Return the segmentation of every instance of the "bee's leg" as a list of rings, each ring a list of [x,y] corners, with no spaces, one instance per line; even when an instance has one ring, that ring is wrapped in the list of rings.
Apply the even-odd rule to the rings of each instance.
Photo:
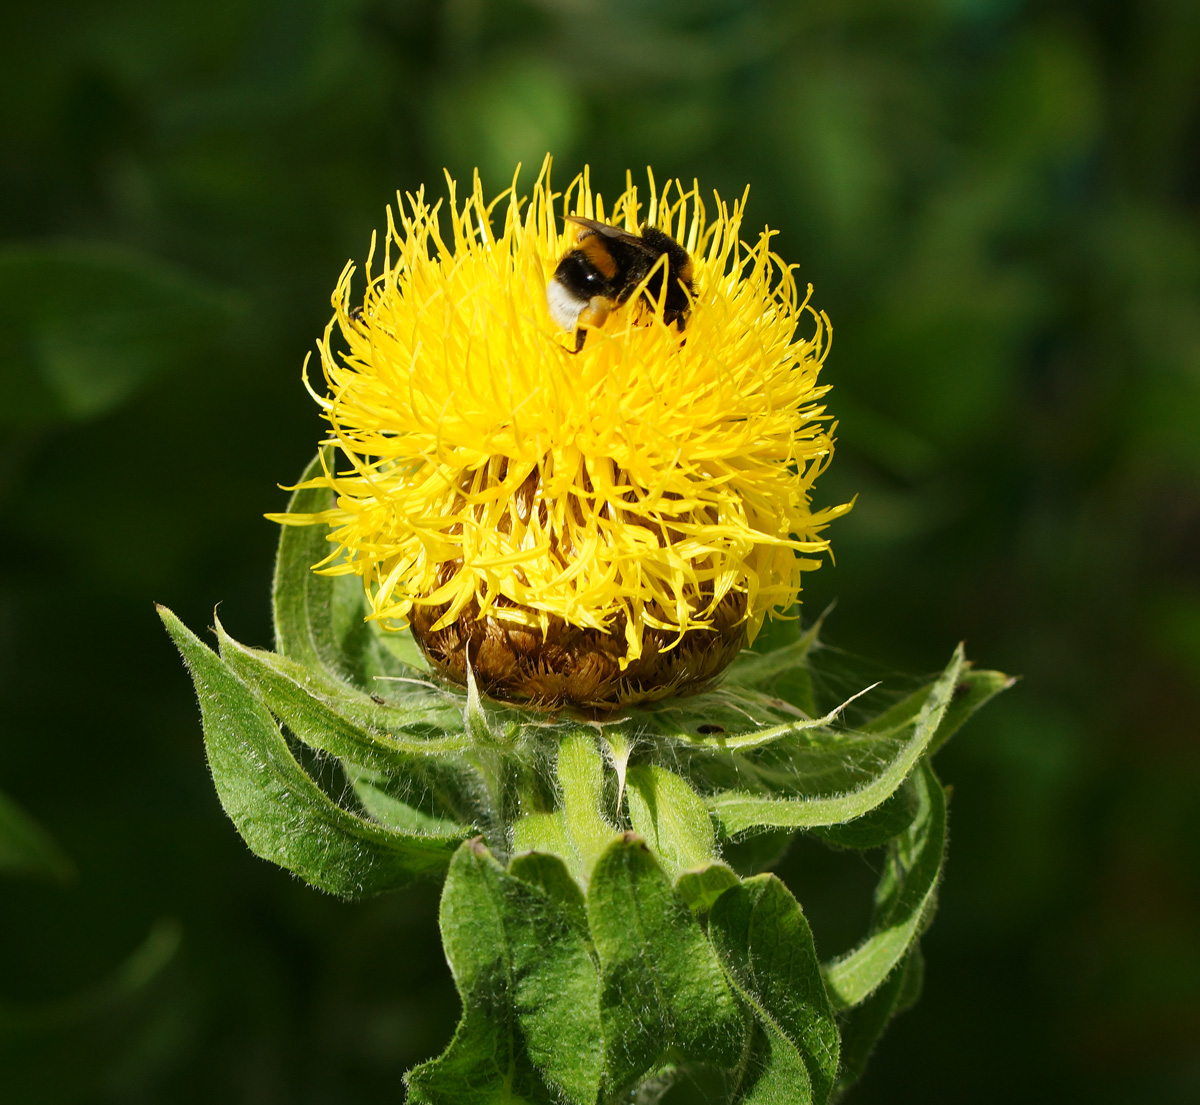
[[[679,343],[680,347],[686,345],[687,338],[684,332],[686,328],[688,320],[687,312],[683,311],[677,311],[673,312],[664,312],[664,321],[670,325],[674,325],[677,331],[681,336]]]
[[[580,313],[577,321],[583,325],[578,325],[575,332],[575,348],[573,352],[577,354],[582,350],[586,339],[586,328],[601,328],[608,318],[613,306],[612,302],[604,297],[597,296],[590,299],[588,305]]]

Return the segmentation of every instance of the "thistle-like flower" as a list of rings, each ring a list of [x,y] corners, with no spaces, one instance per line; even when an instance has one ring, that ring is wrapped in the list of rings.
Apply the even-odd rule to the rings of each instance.
[[[798,597],[801,577],[829,547],[822,531],[847,505],[811,510],[811,487],[832,456],[832,425],[817,376],[828,349],[830,323],[797,288],[792,268],[772,252],[769,230],[749,246],[739,238],[746,203],[716,200],[712,220],[696,185],[656,188],[652,174],[644,211],[632,181],[609,208],[583,173],[561,195],[551,190],[548,159],[527,202],[514,185],[488,203],[478,180],[461,206],[451,179],[448,208],[411,193],[389,213],[382,272],[373,272],[374,242],[360,302],[351,294],[352,265],[346,265],[333,296],[334,314],[318,347],[328,392],[310,389],[330,427],[324,474],[301,486],[331,489],[335,505],[319,513],[270,515],[286,525],[328,524],[334,549],[316,571],[361,576],[372,617],[388,630],[410,627],[431,663],[460,683],[471,673],[485,693],[538,706],[599,708],[660,697],[710,681],[758,632],[765,616],[789,609]],[[691,255],[686,330],[665,303],[661,265],[581,339],[555,322],[546,295],[557,264],[579,239],[570,215],[636,232],[658,227]]]

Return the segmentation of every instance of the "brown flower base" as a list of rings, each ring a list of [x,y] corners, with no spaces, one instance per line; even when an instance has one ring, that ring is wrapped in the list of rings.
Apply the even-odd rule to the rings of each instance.
[[[622,671],[619,662],[625,653],[624,624],[617,621],[609,632],[577,627],[553,616],[544,639],[540,630],[479,616],[478,606],[473,603],[463,610],[456,623],[433,632],[432,628],[447,607],[415,606],[410,615],[412,634],[435,669],[461,684],[466,684],[468,661],[479,689],[491,697],[547,710],[568,706],[589,710],[604,710],[653,700],[694,689],[712,679],[733,660],[745,643],[745,595],[728,595],[717,607],[713,628],[689,630],[674,648],[666,648],[678,635],[646,627],[642,655]]]

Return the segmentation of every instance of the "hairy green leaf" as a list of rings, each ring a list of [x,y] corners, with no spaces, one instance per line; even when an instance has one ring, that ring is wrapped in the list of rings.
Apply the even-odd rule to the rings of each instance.
[[[370,816],[385,825],[400,832],[451,838],[460,841],[476,827],[464,822],[458,815],[469,811],[469,804],[455,786],[457,779],[443,775],[441,764],[433,760],[416,760],[412,770],[400,775],[391,775],[366,769],[351,763],[344,763],[343,767],[359,801]]]
[[[559,810],[551,812],[537,812],[524,815],[515,822],[513,828],[513,852],[518,853],[529,851],[550,853],[562,857],[575,868],[578,862],[566,829],[563,813]]]
[[[911,775],[885,802],[861,817],[843,824],[813,828],[812,834],[829,843],[842,847],[865,849],[881,846],[909,828],[920,810],[920,801],[916,786]]]
[[[821,731],[746,752],[719,756],[705,754],[689,766],[689,774],[726,784],[707,800],[729,836],[760,826],[805,827],[837,824],[853,820],[882,804],[896,791],[930,743],[949,704],[964,664],[961,645],[941,677],[931,688],[912,721],[880,733],[845,735]]]
[[[1015,684],[1016,679],[1001,672],[988,670],[967,670],[962,674],[940,725],[930,745],[930,755],[941,748],[976,711],[992,698]]]
[[[530,1103],[594,1105],[599,1091],[603,1062],[598,977],[577,912],[540,884],[505,871],[476,838],[462,845],[453,858],[443,891],[440,918],[444,946],[463,1004],[463,1014],[454,1038],[443,1055],[408,1073],[409,1101],[417,1105],[469,1105]],[[558,888],[571,880],[559,860],[539,857],[542,879]],[[556,862],[561,870],[556,876],[546,872]]]
[[[696,742],[702,746],[723,747],[765,743],[799,731],[816,728],[831,719],[818,720],[808,711],[789,700],[730,683],[696,695],[667,699],[661,702],[624,711],[623,723],[632,733],[662,736]]]
[[[693,912],[699,914],[707,913],[719,897],[730,887],[738,885],[739,879],[736,873],[724,863],[714,862],[679,874],[675,882],[675,890]]]
[[[923,974],[923,963],[919,946],[915,943],[905,959],[879,988],[862,1004],[848,1011],[844,1018],[842,1035],[841,1066],[832,1100],[839,1100],[860,1078],[870,1056],[892,1017],[911,1006],[919,996]]]
[[[280,654],[337,680],[345,679],[345,668],[339,657],[332,630],[333,582],[331,577],[316,574],[310,569],[333,552],[324,527],[312,525],[297,526],[285,524],[281,526],[273,584],[273,607],[276,649]],[[301,487],[293,492],[286,514],[318,513],[334,505],[330,489]],[[309,464],[300,477],[300,484],[320,476],[324,469],[322,458],[332,464],[332,450],[322,450]]]
[[[761,1030],[736,1100],[757,1105],[779,1105],[810,1100],[819,1105],[827,1100],[838,1069],[839,1039],[834,1013],[824,986],[809,926],[791,892],[773,875],[758,875],[723,893],[712,908],[708,931],[734,988],[753,1012]],[[811,1096],[803,1096],[804,1083],[808,1084]]]
[[[605,815],[606,804],[602,754],[594,738],[587,732],[576,731],[563,738],[559,746],[557,764],[562,824],[569,848],[566,858],[574,874],[585,885],[596,861],[618,832]]]
[[[216,627],[222,658],[240,679],[254,688],[274,712],[298,738],[311,747],[380,770],[405,767],[415,755],[454,754],[470,749],[472,743],[462,729],[461,713],[441,699],[434,688],[415,686],[394,705],[376,703],[366,694],[344,687],[299,663],[273,652],[249,648],[228,636],[218,618]]]
[[[586,902],[582,891],[562,860],[556,855],[539,852],[528,852],[512,859],[509,865],[510,874],[535,886],[559,903],[579,930],[588,934]]]
[[[395,888],[423,875],[443,871],[458,840],[398,833],[337,806],[310,778],[293,757],[269,710],[244,683],[167,609],[160,606],[159,614],[191,673],[200,703],[208,758],[220,801],[252,852],[294,872],[317,887],[347,898]]]
[[[633,830],[645,838],[659,861],[673,879],[685,870],[716,860],[715,835],[710,814],[704,803],[691,787],[677,775],[658,765],[640,765],[627,769],[627,794],[629,817]]]
[[[723,678],[725,684],[749,688],[788,702],[812,715],[816,714],[810,666],[810,654],[817,645],[824,618],[823,616],[794,640],[783,646],[767,652],[743,652],[728,669]]]
[[[944,856],[946,833],[946,803],[945,792],[925,759],[914,777],[921,808],[909,829],[893,841],[879,885],[870,933],[858,947],[830,962],[825,969],[826,984],[836,1005],[843,1008],[857,1005],[879,988],[908,952],[931,915]]]
[[[674,1056],[727,1068],[737,1063],[745,1033],[745,1024],[712,948],[696,920],[642,840],[632,833],[613,841],[595,865],[587,897],[588,917],[601,968],[601,1014],[606,1057],[605,1084],[610,1095],[640,1080]]]

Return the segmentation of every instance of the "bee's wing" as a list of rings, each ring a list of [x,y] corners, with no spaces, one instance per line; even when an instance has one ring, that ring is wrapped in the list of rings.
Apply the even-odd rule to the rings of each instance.
[[[564,220],[578,225],[597,234],[607,238],[616,239],[636,247],[649,254],[657,256],[656,251],[649,247],[642,237],[619,227],[593,220],[577,216],[567,215]]]

